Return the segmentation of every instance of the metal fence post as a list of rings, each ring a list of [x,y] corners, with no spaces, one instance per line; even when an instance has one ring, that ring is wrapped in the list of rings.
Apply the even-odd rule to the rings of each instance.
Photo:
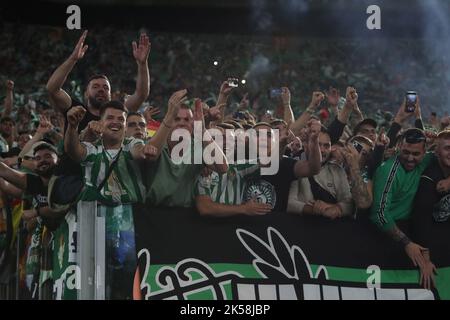
[[[96,202],[90,202],[80,201],[77,205],[77,243],[78,241],[77,249],[77,262],[80,272],[80,288],[77,295],[79,300],[94,300],[94,290],[95,272],[94,268],[95,258],[95,223],[97,211],[97,207]]]
[[[105,300],[105,287],[105,264],[106,232],[106,211],[100,206],[96,206],[97,209],[95,217],[95,278],[95,300]]]

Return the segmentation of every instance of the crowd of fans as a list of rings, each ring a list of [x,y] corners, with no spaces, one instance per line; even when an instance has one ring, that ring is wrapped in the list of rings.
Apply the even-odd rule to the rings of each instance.
[[[13,80],[4,80],[5,95],[0,123],[0,186],[3,210],[0,222],[1,275],[2,291],[15,275],[20,282],[20,298],[37,299],[62,298],[56,272],[74,261],[70,244],[75,240],[73,224],[77,201],[97,201],[106,213],[106,298],[127,300],[127,287],[132,285],[136,266],[132,204],[143,203],[149,206],[195,207],[200,215],[220,217],[238,215],[263,215],[271,212],[321,216],[327,219],[369,219],[404,249],[405,253],[420,270],[421,284],[428,288],[434,285],[435,268],[427,241],[419,230],[425,225],[447,223],[450,215],[450,117],[434,113],[423,120],[421,98],[440,109],[445,104],[434,91],[440,74],[418,76],[422,67],[412,66],[407,72],[382,73],[396,63],[394,54],[382,59],[367,55],[361,68],[350,63],[346,41],[326,40],[333,52],[326,52],[320,41],[307,40],[296,42],[280,38],[269,44],[262,41],[255,48],[234,36],[225,37],[216,47],[207,37],[155,36],[151,41],[145,33],[130,46],[131,33],[109,30],[85,32],[69,50],[62,40],[65,36],[59,29],[34,29],[24,26],[16,32],[24,36],[21,40],[7,32],[1,39],[5,48],[0,57]],[[199,122],[203,138],[200,144],[191,143],[179,153],[178,140],[171,139],[174,132],[184,129],[192,136],[195,122]],[[394,84],[411,75],[419,94],[413,102],[404,98],[397,108],[392,107],[405,91]],[[215,150],[211,158],[199,162],[189,161],[199,146]],[[272,175],[264,175],[263,170],[275,156],[279,169]],[[30,40],[32,53],[13,50],[25,40]],[[245,147],[242,153],[230,149],[227,138]],[[156,118],[160,127],[151,136],[147,128]],[[394,49],[409,51],[411,45],[404,41]],[[268,99],[266,94],[268,86],[280,87]],[[226,75],[240,76],[237,82],[234,78],[217,79]],[[258,54],[260,58],[255,67],[249,67]],[[362,101],[373,109],[361,110]],[[257,152],[252,159],[251,146],[256,146]],[[242,77],[247,79],[247,87],[240,85]],[[17,238],[25,244],[17,250]],[[187,161],[174,161],[175,154]],[[150,51],[152,67],[150,73],[148,63]],[[263,62],[272,53],[269,65]],[[107,76],[97,70],[112,71]],[[392,114],[370,110],[390,110]],[[15,255],[20,255],[16,271]],[[22,86],[14,88],[18,79]],[[21,52],[12,58],[11,52]],[[93,75],[84,82],[86,74]]]

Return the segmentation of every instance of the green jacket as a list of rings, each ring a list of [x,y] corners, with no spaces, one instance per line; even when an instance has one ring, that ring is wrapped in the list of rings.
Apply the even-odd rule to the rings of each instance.
[[[400,163],[398,156],[392,157],[381,164],[381,165],[376,171],[373,180],[373,202],[370,214],[370,219],[379,227],[385,231],[392,229],[395,225],[395,221],[409,218],[411,213],[414,199],[416,193],[419,185],[421,175],[430,163],[433,157],[432,153],[427,153],[421,163],[412,171],[406,171]]]

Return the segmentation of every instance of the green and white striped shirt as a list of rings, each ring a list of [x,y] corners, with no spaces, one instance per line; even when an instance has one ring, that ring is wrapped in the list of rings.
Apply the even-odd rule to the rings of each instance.
[[[212,172],[210,176],[204,177],[200,175],[197,180],[195,191],[195,196],[209,196],[214,202],[229,205],[238,205],[242,203],[242,199],[245,188],[245,177],[259,171],[259,165],[255,164],[236,164],[234,165],[229,165],[229,168],[227,172],[223,174],[219,174],[216,172]]]
[[[104,179],[109,167],[117,155],[120,150],[105,150],[101,142],[97,142],[95,145],[87,142],[81,142],[87,149],[86,157],[81,163],[83,171],[86,188],[82,200],[87,201],[92,201],[97,200],[108,205],[113,205],[139,202],[143,202],[145,194],[145,188],[143,184],[139,162],[133,159],[131,152],[132,148],[139,144],[143,144],[143,140],[132,138],[126,138],[122,145],[122,151],[114,168],[103,188],[98,193],[97,188]]]

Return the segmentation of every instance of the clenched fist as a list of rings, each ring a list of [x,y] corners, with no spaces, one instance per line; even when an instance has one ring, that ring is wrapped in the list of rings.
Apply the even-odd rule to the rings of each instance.
[[[146,144],[143,149],[143,153],[144,157],[146,160],[150,160],[155,159],[158,154],[158,148],[155,147],[155,146],[148,144]]]
[[[79,124],[82,120],[84,117],[86,113],[86,109],[81,106],[74,106],[76,107],[72,107],[67,113],[67,118],[69,125],[75,128],[77,128]]]

